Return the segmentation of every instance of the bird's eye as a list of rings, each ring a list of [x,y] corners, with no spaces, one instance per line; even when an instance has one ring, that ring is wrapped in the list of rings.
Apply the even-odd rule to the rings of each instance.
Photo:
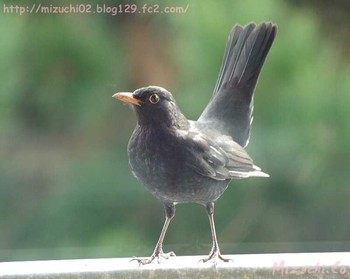
[[[156,104],[160,101],[160,97],[156,94],[152,94],[151,96],[150,94],[149,101],[151,104]]]

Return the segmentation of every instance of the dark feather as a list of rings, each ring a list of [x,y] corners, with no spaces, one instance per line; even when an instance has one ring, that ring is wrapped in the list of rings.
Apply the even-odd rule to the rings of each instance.
[[[220,138],[216,138],[214,141],[199,131],[192,128],[190,131],[182,131],[179,133],[181,140],[180,144],[185,148],[185,164],[200,174],[217,180],[223,180],[235,178],[241,178],[255,176],[260,176],[267,177],[268,175],[260,171],[258,167],[254,165],[252,160],[244,149],[227,136],[223,136]]]
[[[270,23],[262,23],[257,26],[253,23],[243,27],[238,25],[233,28],[230,34],[217,82],[211,100],[197,121],[217,130],[223,134],[231,136],[238,143],[244,147],[248,144],[250,135],[250,127],[252,122],[253,104],[253,93],[262,67],[276,34],[277,26]]]

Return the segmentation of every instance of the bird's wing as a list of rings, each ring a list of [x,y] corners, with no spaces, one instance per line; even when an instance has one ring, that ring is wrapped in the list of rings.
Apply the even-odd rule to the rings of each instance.
[[[216,129],[223,134],[231,136],[237,143],[244,147],[248,144],[250,135],[250,128],[252,120],[253,106],[253,94],[261,69],[275,37],[277,30],[277,26],[271,23],[264,23],[258,25],[251,23],[244,27],[237,25],[233,28],[229,36],[223,60],[213,95],[209,103],[199,118],[199,122]]]
[[[267,177],[268,175],[262,172],[258,167],[254,165],[252,160],[244,149],[230,138],[227,136],[221,136],[214,141],[199,131],[189,130],[191,131],[181,132],[181,140],[180,144],[184,147],[185,164],[200,174],[217,180],[223,180],[235,178],[243,178],[257,176]]]

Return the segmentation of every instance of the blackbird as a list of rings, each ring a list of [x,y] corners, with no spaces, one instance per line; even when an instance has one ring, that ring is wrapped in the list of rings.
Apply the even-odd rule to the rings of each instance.
[[[115,93],[113,97],[126,103],[131,104],[137,116],[137,125],[128,143],[129,165],[134,176],[156,197],[165,205],[165,222],[158,241],[153,253],[149,258],[143,259],[134,258],[141,264],[149,264],[157,257],[158,263],[160,257],[167,258],[176,255],[172,252],[164,254],[162,246],[168,226],[175,214],[175,205],[179,203],[197,203],[205,206],[209,219],[212,237],[212,247],[208,257],[202,261],[215,260],[230,261],[221,255],[216,235],[214,221],[214,203],[223,193],[233,178],[261,177],[269,177],[255,165],[245,150],[250,136],[250,129],[253,118],[253,93],[263,64],[273,42],[277,31],[277,25],[268,22],[264,22],[258,25],[251,23],[245,26],[235,25],[229,35],[221,67],[211,100],[197,121],[188,120],[179,109],[171,93],[162,87],[150,86],[138,89],[131,93],[127,92]]]

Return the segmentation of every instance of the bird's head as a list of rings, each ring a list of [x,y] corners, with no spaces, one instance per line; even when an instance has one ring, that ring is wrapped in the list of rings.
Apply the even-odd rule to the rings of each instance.
[[[136,112],[138,122],[141,126],[146,125],[158,125],[172,127],[170,126],[180,127],[178,126],[188,125],[187,119],[185,118],[176,104],[172,94],[164,88],[156,86],[149,86],[138,89],[133,92],[122,92],[114,94],[112,97],[129,104],[131,104]]]

